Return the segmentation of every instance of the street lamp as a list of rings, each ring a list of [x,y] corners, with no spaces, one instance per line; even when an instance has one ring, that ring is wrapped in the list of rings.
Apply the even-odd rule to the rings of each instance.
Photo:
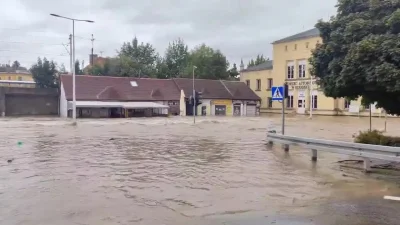
[[[73,21],[72,22],[73,27],[72,34],[72,47],[73,45],[72,52],[72,63],[71,67],[73,76],[73,82],[72,80],[73,86],[73,113],[72,118],[73,116],[73,122],[76,123],[76,82],[75,78],[76,74],[74,63],[75,63],[75,21],[82,22],[94,23],[94,21],[90,20],[84,20],[71,18],[62,16],[55,14],[49,14],[52,16],[61,18],[69,20]]]

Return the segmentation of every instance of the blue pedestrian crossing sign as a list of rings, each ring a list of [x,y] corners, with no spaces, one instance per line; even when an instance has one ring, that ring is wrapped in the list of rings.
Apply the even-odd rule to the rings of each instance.
[[[276,87],[272,87],[272,100],[275,101],[282,101],[283,99],[284,87],[282,86],[274,86]]]

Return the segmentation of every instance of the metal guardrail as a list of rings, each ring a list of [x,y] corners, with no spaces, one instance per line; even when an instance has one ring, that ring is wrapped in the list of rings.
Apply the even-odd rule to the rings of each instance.
[[[275,142],[282,143],[285,151],[289,151],[289,145],[298,145],[312,150],[312,160],[317,162],[317,151],[323,151],[360,157],[364,158],[364,170],[368,172],[370,169],[370,159],[378,159],[393,162],[400,162],[400,147],[394,147],[364,144],[330,140],[316,139],[285,135],[273,133],[267,133],[268,144],[272,145]]]

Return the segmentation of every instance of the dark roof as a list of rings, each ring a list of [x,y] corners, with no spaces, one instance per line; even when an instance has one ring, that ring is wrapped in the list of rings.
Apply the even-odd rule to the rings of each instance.
[[[186,78],[164,79],[143,78],[123,77],[95,76],[83,75],[76,75],[76,100],[101,100],[105,101],[109,100],[126,101],[152,101],[175,100],[180,100],[180,95],[182,89],[187,97],[192,96],[192,79]],[[207,79],[195,79],[195,90],[203,93],[202,97],[206,99],[261,100],[245,83],[237,81],[205,80]],[[68,101],[72,99],[72,75],[60,75],[61,85],[62,83]],[[137,87],[131,86],[131,80],[137,83]]]
[[[173,80],[152,79],[144,78],[122,77],[76,75],[76,100],[108,100],[131,101],[151,101],[174,100],[180,100],[180,92]],[[61,83],[62,83],[68,100],[72,99],[72,75],[60,75]],[[131,86],[131,81],[136,81],[137,85],[136,87]]]
[[[242,70],[242,72],[257,71],[268,70],[273,69],[273,61],[271,60],[269,60],[261,64],[254,66],[252,66],[246,69]]]
[[[314,37],[319,37],[320,35],[320,33],[318,29],[317,28],[313,28],[313,29],[308,30],[291,36],[278,40],[272,43],[273,44],[274,44],[289,42],[304,39]]]
[[[232,97],[228,91],[221,83],[219,80],[196,79],[195,79],[195,90],[199,92],[203,92],[202,97],[206,99],[231,99]],[[184,78],[175,78],[174,80],[180,90],[181,88],[184,92],[186,97],[190,96],[192,95],[193,85],[193,81],[192,79]]]
[[[222,81],[225,86],[229,91],[233,97],[232,98],[232,99],[237,100],[261,100],[261,98],[257,95],[254,92],[254,91],[249,88],[246,83],[238,81]]]
[[[244,82],[234,81],[211,80],[203,79],[195,79],[195,90],[201,92],[204,99],[222,99],[245,100],[261,100]],[[193,80],[186,78],[176,78],[172,80],[174,80],[178,87],[184,91],[186,97],[192,96],[193,84]]]

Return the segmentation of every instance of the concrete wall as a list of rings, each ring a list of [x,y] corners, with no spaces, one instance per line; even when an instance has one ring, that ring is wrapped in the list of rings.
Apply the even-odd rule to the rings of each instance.
[[[0,116],[16,116],[39,115],[59,115],[59,95],[57,89],[50,89],[28,88],[1,87],[0,87]]]
[[[68,118],[68,102],[66,98],[64,86],[63,88],[63,84],[61,84],[60,93],[60,99],[59,97],[60,104],[59,102],[60,106],[60,117],[66,118],[67,116]]]

